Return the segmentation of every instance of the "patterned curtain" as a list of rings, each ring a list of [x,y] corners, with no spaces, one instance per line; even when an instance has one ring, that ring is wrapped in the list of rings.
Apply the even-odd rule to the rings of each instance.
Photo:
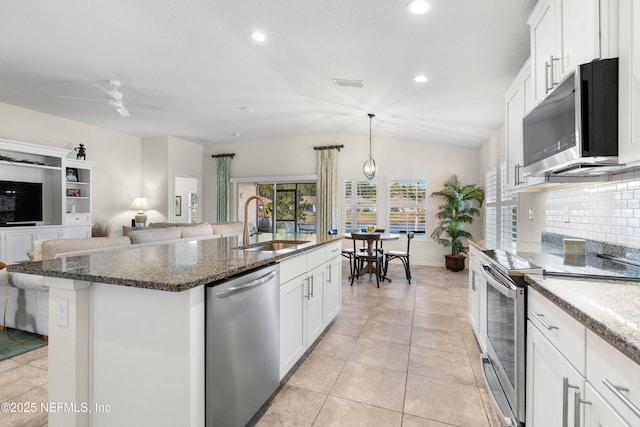
[[[317,195],[318,199],[318,218],[319,224],[318,235],[326,235],[331,230],[337,228],[337,215],[339,207],[339,192],[337,168],[337,156],[338,148],[318,150],[318,172],[319,170]]]
[[[231,157],[217,157],[217,203],[216,222],[227,222],[229,219],[229,173]]]

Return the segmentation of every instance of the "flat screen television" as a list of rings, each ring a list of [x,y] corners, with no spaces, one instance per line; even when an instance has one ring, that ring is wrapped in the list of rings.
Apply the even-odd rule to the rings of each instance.
[[[4,225],[14,223],[42,221],[43,217],[42,183],[21,182],[9,181],[0,181],[0,225]]]

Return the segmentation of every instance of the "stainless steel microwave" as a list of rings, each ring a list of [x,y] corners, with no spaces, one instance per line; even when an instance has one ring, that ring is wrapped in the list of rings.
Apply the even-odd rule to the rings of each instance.
[[[580,65],[577,70],[566,77],[551,94],[541,101],[523,120],[523,134],[524,174],[532,176],[543,176],[550,173],[560,173],[586,167],[617,165],[618,157],[618,58],[595,61]]]

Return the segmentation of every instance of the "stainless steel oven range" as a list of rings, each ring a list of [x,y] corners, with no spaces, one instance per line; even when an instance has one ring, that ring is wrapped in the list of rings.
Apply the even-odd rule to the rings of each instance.
[[[523,277],[524,273],[532,273],[542,271],[537,266],[503,251],[484,251],[492,261],[483,265],[487,287],[486,298],[487,320],[486,353],[482,354],[482,367],[487,388],[504,426],[522,427],[525,421],[525,402],[526,311],[526,284]]]

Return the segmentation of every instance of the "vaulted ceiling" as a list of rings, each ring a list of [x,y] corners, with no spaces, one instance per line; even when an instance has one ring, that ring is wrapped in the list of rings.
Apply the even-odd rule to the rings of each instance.
[[[423,15],[408,14],[405,0],[55,0],[0,0],[0,101],[138,136],[172,135],[203,144],[333,133],[369,133],[368,112],[376,113],[374,128],[377,135],[393,138],[477,147],[504,121],[504,93],[529,54],[529,31],[525,21],[536,2],[532,0],[430,0],[430,11]],[[131,116],[122,118],[113,106],[107,105],[107,93],[95,85],[109,88],[109,80],[120,80],[123,101]],[[333,79],[362,80],[362,88],[338,86]],[[259,29],[267,36],[264,43],[254,41],[249,34]],[[429,81],[417,84],[412,78],[422,73]],[[99,102],[60,97],[98,98]]]

